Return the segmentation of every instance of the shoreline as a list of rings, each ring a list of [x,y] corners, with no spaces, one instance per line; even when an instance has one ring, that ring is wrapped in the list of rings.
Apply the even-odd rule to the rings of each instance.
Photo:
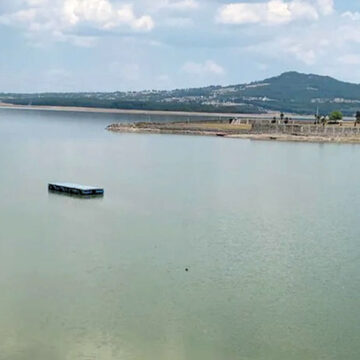
[[[221,117],[225,118],[232,117],[248,117],[253,118],[260,117],[271,118],[275,114],[249,114],[227,113],[196,112],[176,111],[154,110],[121,109],[103,108],[86,107],[64,106],[53,106],[31,105],[17,105],[6,103],[0,103],[0,109],[28,110],[32,111],[36,110],[41,111],[55,111],[93,113],[116,114],[152,115],[184,116],[201,117]]]
[[[232,139],[244,139],[258,141],[300,142],[307,143],[324,143],[347,144],[360,144],[360,136],[329,136],[318,134],[292,134],[277,132],[267,132],[259,133],[252,132],[252,128],[247,125],[235,125],[203,123],[172,123],[168,124],[154,123],[133,123],[131,124],[115,124],[109,125],[106,129],[111,132],[118,133],[158,134],[175,135],[208,136],[229,138]]]
[[[254,114],[238,113],[229,113],[207,112],[185,111],[148,110],[130,109],[102,108],[69,106],[60,106],[28,105],[19,105],[1,102],[0,103],[0,109],[15,110],[42,111],[68,112],[91,113],[108,114],[141,115],[174,116],[205,117],[229,118],[258,119],[271,120],[274,116],[278,116],[280,112],[276,111],[265,113]],[[313,120],[313,115],[306,115],[290,114],[294,120]]]

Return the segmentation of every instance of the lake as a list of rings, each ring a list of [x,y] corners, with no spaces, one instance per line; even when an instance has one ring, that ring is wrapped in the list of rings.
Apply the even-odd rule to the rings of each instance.
[[[0,207],[0,360],[306,360],[358,360],[360,356],[360,187],[360,145],[280,143],[206,137],[128,134],[114,134],[104,130],[107,125],[115,121],[144,120],[143,117],[38,111],[0,110],[0,188],[2,193]],[[47,184],[52,181],[71,182],[105,187],[105,197],[96,199],[82,199],[48,193]]]

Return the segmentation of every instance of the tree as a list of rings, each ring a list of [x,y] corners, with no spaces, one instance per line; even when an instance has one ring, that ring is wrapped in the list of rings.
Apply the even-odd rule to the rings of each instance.
[[[330,117],[329,115],[331,121],[338,121],[343,119],[343,115],[341,111],[333,111],[330,115]]]
[[[357,111],[356,114],[356,119],[354,125],[356,127],[358,123],[359,125],[360,121],[360,111]]]

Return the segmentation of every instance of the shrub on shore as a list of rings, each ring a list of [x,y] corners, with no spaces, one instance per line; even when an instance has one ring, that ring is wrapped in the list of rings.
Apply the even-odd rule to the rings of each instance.
[[[330,114],[329,119],[332,121],[338,121],[343,119],[343,115],[341,111],[334,111]]]

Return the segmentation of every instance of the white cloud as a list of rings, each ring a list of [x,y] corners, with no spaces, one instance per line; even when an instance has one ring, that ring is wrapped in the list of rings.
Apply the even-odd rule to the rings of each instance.
[[[188,17],[169,17],[165,19],[164,20],[164,24],[169,27],[178,28],[189,28],[193,26],[194,24],[192,19]]]
[[[299,30],[288,34],[282,34],[268,41],[248,46],[245,51],[257,54],[262,57],[278,59],[279,60],[293,63],[293,64],[297,62],[309,66],[315,65],[321,59],[328,54],[329,48],[337,46],[338,39],[334,38],[332,43],[327,38],[329,31],[320,29],[309,29],[306,31]]]
[[[208,60],[203,63],[199,63],[190,61],[184,64],[182,68],[183,71],[189,74],[198,75],[207,75],[209,74],[216,75],[220,76],[225,74],[225,72],[224,68],[215,62],[211,60]]]
[[[271,58],[283,63],[291,63],[293,68],[297,66],[305,66],[311,69],[321,68],[321,72],[326,68],[331,70],[332,74],[350,72],[349,68],[358,71],[356,66],[360,65],[360,55],[357,48],[360,43],[360,23],[354,15],[355,13],[351,13],[352,17],[344,14],[337,18],[337,26],[333,26],[332,22],[325,19],[306,27],[302,26],[288,26],[286,33],[281,29],[272,29],[273,36],[270,38],[266,37],[242,49],[244,50],[262,59]],[[339,66],[340,63],[348,66]]]
[[[139,31],[148,32],[154,28],[154,22],[151,16],[147,15],[137,16],[132,5],[116,5],[107,0],[26,0],[26,6],[23,5],[20,10],[0,16],[0,23],[12,26],[21,27],[27,30],[29,37],[35,37],[42,34],[54,40],[63,41],[69,41],[77,45],[83,46],[87,46],[93,43],[93,38],[85,36],[83,42],[80,36],[73,33],[77,26],[84,24],[97,29],[106,30],[119,27]]]
[[[300,61],[308,65],[313,65],[316,61],[317,55],[315,50],[307,47],[300,43],[293,43],[295,44],[290,44],[286,50],[287,53],[293,55]]]
[[[318,0],[314,3],[309,1],[301,0],[294,0],[287,2],[283,0],[270,0],[265,2],[252,3],[248,2],[236,3],[231,3],[223,6],[219,9],[216,20],[220,23],[227,24],[249,24],[253,23],[270,25],[275,24],[285,24],[297,20],[317,20],[322,15],[329,15],[333,10],[333,0]]]
[[[105,29],[116,27],[122,25],[127,25],[134,29],[149,31],[155,26],[151,17],[146,15],[138,18],[135,16],[132,5],[123,5],[115,8],[109,0],[65,0],[63,6],[63,14],[66,21],[71,25],[75,25],[81,22],[89,22],[97,25]]]
[[[359,21],[360,19],[360,12],[355,12],[347,11],[342,14],[342,17],[347,18],[348,18],[353,21]]]
[[[343,44],[350,43],[348,44],[353,43],[357,44],[360,43],[360,24],[356,21],[351,22],[353,23],[347,23],[342,25],[337,28],[335,33],[336,33],[338,41],[339,41]],[[332,37],[335,38],[335,36]]]
[[[261,22],[264,15],[263,12],[264,8],[262,4],[237,4],[233,3],[235,4],[230,4],[223,6],[217,18],[218,22],[228,24],[256,23]]]
[[[338,60],[341,64],[350,65],[360,65],[360,54],[345,54],[347,55],[340,56]]]
[[[333,13],[334,11],[334,0],[317,0],[317,6],[321,14],[325,15],[329,15]]]
[[[31,6],[37,6],[42,5],[48,2],[47,0],[26,0],[26,3]]]
[[[158,9],[167,9],[180,11],[189,10],[194,10],[199,8],[199,2],[195,0],[158,0],[155,6]]]

